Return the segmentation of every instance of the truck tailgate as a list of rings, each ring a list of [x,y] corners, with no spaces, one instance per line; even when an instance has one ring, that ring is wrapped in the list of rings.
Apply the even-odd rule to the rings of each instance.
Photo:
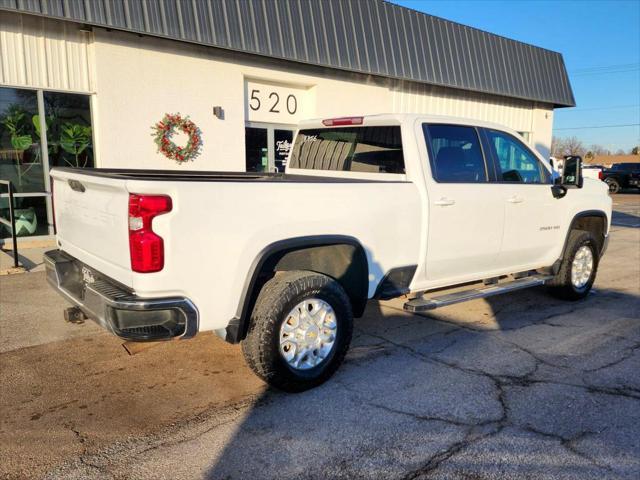
[[[61,249],[96,270],[127,286],[132,286],[128,232],[128,206],[129,194],[126,188],[126,179],[106,178],[76,172],[60,171],[52,169],[54,207],[58,244]]]

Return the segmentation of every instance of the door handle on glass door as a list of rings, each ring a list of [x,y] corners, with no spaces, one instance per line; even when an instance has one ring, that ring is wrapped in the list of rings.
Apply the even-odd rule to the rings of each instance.
[[[520,203],[524,202],[524,199],[521,197],[515,195],[507,199],[508,202],[513,203]]]
[[[453,205],[455,204],[455,200],[442,197],[441,199],[434,201],[434,204],[437,206],[448,206]]]

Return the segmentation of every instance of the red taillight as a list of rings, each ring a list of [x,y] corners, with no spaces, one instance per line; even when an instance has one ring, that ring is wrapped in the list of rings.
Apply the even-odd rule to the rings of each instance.
[[[363,125],[363,117],[342,117],[340,118],[326,119],[322,121],[323,125],[328,126],[334,126],[357,125]]]
[[[599,180],[603,180],[603,176],[604,178],[603,173],[601,169],[598,173],[598,176]]]
[[[164,250],[163,239],[152,231],[152,221],[154,217],[171,211],[172,203],[170,196],[160,195],[145,195],[129,194],[129,240],[132,271],[142,273],[147,273],[161,271],[164,265]]]

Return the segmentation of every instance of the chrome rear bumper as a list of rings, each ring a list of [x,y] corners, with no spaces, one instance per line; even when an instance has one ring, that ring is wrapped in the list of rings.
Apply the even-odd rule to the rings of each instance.
[[[53,250],[45,253],[44,260],[48,282],[65,298],[80,309],[90,318],[120,338],[131,341],[149,341],[193,337],[198,331],[199,318],[197,308],[189,299],[182,297],[156,298],[140,298],[126,287],[90,268],[61,250]]]

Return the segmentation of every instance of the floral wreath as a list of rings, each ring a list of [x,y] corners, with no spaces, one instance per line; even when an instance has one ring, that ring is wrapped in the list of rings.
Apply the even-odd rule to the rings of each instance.
[[[157,123],[152,127],[154,140],[158,147],[157,151],[163,154],[168,158],[181,163],[195,159],[201,152],[202,143],[201,130],[190,120],[188,116],[183,117],[178,113],[172,115],[167,113],[160,122]],[[177,145],[170,139],[177,129],[188,135],[188,143],[183,147]]]

